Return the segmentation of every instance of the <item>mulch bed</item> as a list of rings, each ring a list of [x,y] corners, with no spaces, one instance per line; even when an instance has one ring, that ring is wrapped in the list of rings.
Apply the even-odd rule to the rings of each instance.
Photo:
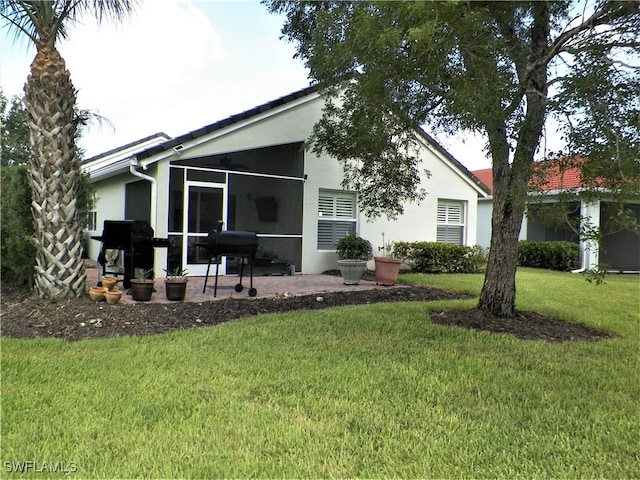
[[[87,297],[57,301],[46,300],[31,296],[27,292],[2,284],[0,335],[5,337],[22,338],[41,338],[54,337],[72,341],[131,335],[139,336],[165,333],[181,329],[215,325],[236,319],[267,313],[275,313],[299,310],[315,310],[335,306],[410,301],[427,301],[462,298],[458,295],[440,290],[413,286],[359,291],[326,293],[321,295],[311,295],[257,299],[229,299],[198,303],[155,304],[147,303],[109,305],[92,301]],[[493,318],[475,310],[430,313],[433,323],[513,335],[523,339],[559,342],[582,340],[591,341],[610,338],[610,335],[579,325],[529,312],[523,312],[515,319]]]

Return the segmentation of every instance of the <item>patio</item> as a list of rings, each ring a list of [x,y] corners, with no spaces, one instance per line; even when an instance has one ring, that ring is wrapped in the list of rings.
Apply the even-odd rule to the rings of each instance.
[[[185,301],[197,303],[208,301],[221,300],[228,298],[275,298],[286,294],[295,296],[313,294],[321,295],[328,292],[350,291],[397,288],[376,285],[375,281],[362,280],[360,285],[344,285],[340,276],[328,275],[309,275],[297,274],[289,276],[283,275],[261,276],[254,276],[253,285],[257,292],[256,297],[249,297],[248,292],[250,278],[244,276],[242,282],[244,288],[242,292],[236,292],[234,288],[240,278],[236,275],[218,276],[218,284],[217,295],[214,299],[214,289],[215,277],[210,274],[205,293],[202,293],[205,277],[189,277]],[[151,300],[152,303],[177,303],[166,300],[164,277],[157,277],[154,283],[154,293]],[[88,286],[94,286],[98,283],[101,269],[94,267],[88,267],[86,271]],[[140,303],[132,300],[130,295],[125,293],[121,298],[121,303]],[[120,289],[122,277],[120,277]]]

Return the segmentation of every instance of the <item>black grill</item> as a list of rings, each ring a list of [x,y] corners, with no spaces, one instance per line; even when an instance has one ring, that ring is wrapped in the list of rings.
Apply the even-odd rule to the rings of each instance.
[[[243,289],[242,281],[244,264],[247,263],[250,269],[250,287],[248,291],[249,296],[253,297],[257,295],[257,290],[253,286],[253,266],[258,246],[258,238],[255,232],[239,231],[223,231],[221,221],[217,230],[209,232],[206,243],[199,243],[198,246],[205,249],[209,258],[203,290],[205,292],[209,274],[211,263],[215,262],[216,267],[214,291],[214,298],[217,294],[218,274],[219,263],[220,257],[227,256],[234,256],[240,258],[240,262],[239,282],[235,287],[235,292],[241,292]]]
[[[102,267],[103,275],[115,272],[108,272],[106,266],[106,250],[119,250],[123,252],[124,266],[124,273],[123,288],[130,288],[130,279],[135,276],[135,269],[153,270],[154,260],[154,248],[165,248],[169,246],[169,239],[155,238],[153,229],[147,221],[129,220],[105,220],[103,224],[103,231],[101,236],[92,236],[91,238],[102,242],[101,250],[99,255],[98,261]]]

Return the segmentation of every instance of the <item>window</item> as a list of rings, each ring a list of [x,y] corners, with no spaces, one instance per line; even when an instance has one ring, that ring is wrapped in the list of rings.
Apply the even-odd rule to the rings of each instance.
[[[465,210],[463,201],[449,201],[439,200],[437,210],[437,242],[464,245]]]
[[[97,212],[94,210],[87,212],[86,222],[85,227],[87,231],[96,231],[97,229]]]
[[[318,209],[318,235],[317,248],[320,250],[334,250],[338,241],[342,238],[350,234],[355,234],[356,228],[356,198],[355,193],[323,191],[321,190],[319,194]]]
[[[85,226],[86,231],[97,231],[97,209],[96,211],[97,202],[95,192],[92,196],[88,206],[88,209],[86,213]]]

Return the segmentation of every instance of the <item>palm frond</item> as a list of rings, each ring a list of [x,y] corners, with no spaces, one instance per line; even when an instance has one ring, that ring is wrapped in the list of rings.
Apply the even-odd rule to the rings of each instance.
[[[68,35],[68,28],[86,16],[93,16],[99,24],[107,20],[120,21],[132,14],[139,3],[139,0],[55,0],[51,1],[31,0],[0,0],[0,16],[8,22],[7,27],[13,30],[16,40],[24,36],[28,37],[34,43],[43,42],[53,46],[58,39],[66,39]]]

